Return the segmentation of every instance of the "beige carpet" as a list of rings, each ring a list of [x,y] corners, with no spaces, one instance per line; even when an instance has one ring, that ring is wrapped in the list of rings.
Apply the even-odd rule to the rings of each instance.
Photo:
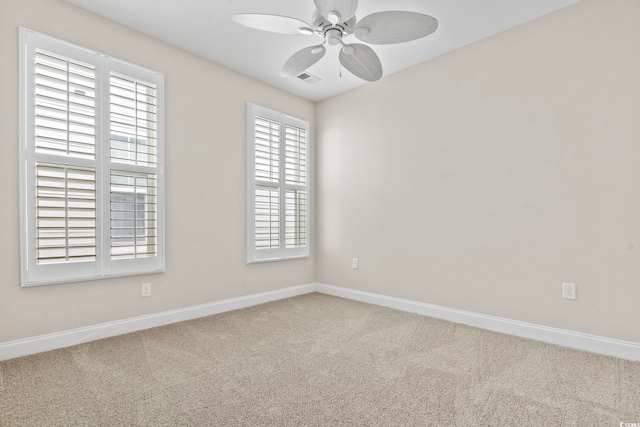
[[[249,426],[272,425],[301,426],[313,425],[448,426],[518,426],[527,427],[578,426],[617,427],[622,423],[640,423],[640,363],[590,354],[319,294],[311,294],[255,307],[0,363],[0,426]]]

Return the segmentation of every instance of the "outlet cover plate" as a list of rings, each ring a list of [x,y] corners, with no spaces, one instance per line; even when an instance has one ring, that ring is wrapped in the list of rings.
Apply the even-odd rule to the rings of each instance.
[[[576,298],[576,285],[572,283],[563,283],[562,286],[563,292],[562,296],[564,299],[568,299],[575,300]]]
[[[141,289],[141,297],[150,297],[151,295],[151,283],[143,283]]]

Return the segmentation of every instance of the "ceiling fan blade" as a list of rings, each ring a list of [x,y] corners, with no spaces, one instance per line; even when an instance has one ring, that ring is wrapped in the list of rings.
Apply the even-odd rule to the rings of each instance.
[[[276,33],[293,35],[306,34],[311,34],[314,32],[312,26],[301,20],[290,17],[276,15],[243,13],[243,14],[233,14],[231,19],[238,23],[246,26],[252,28]]]
[[[339,22],[345,22],[352,18],[355,14],[358,4],[358,0],[314,0],[315,5],[321,15],[329,21],[335,24],[330,17],[330,12],[337,12],[339,15]]]
[[[360,78],[372,82],[378,80],[382,77],[383,72],[381,63],[376,53],[368,46],[361,44],[350,44],[345,46],[340,50],[339,59],[341,64],[350,72]]]
[[[295,53],[287,60],[282,69],[281,76],[286,77],[292,77],[300,74],[320,60],[326,54],[326,48],[322,45],[315,46],[311,46],[300,50]]]
[[[354,32],[355,36],[360,40],[372,44],[387,44],[400,43],[415,40],[426,36],[435,32],[438,26],[438,21],[434,17],[427,15],[413,12],[399,11],[376,12],[365,17],[356,24]]]

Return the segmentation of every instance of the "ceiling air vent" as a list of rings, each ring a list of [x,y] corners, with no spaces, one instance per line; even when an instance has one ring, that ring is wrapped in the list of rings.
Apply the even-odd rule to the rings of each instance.
[[[318,77],[306,72],[300,73],[302,74],[297,75],[297,78],[309,84],[313,84],[319,82],[321,79]]]

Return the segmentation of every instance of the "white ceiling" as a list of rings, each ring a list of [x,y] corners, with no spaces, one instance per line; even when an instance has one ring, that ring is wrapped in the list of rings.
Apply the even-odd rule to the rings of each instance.
[[[307,71],[323,79],[315,84],[306,83],[294,77],[284,78],[279,75],[282,65],[297,50],[317,43],[321,40],[316,36],[274,34],[241,26],[230,19],[233,13],[260,13],[290,16],[309,22],[315,9],[314,0],[65,0],[71,3],[145,33],[183,49],[282,89],[313,101],[321,100],[366,83],[343,69],[341,78],[337,46],[327,46],[327,55]],[[428,14],[438,19],[439,27],[435,33],[420,40],[394,45],[371,45],[378,54],[382,63],[385,76],[460,47],[500,32],[579,1],[573,0],[361,0],[357,12],[357,17],[362,18],[370,13],[389,10],[404,10]],[[348,36],[346,42],[354,42],[354,36]]]

